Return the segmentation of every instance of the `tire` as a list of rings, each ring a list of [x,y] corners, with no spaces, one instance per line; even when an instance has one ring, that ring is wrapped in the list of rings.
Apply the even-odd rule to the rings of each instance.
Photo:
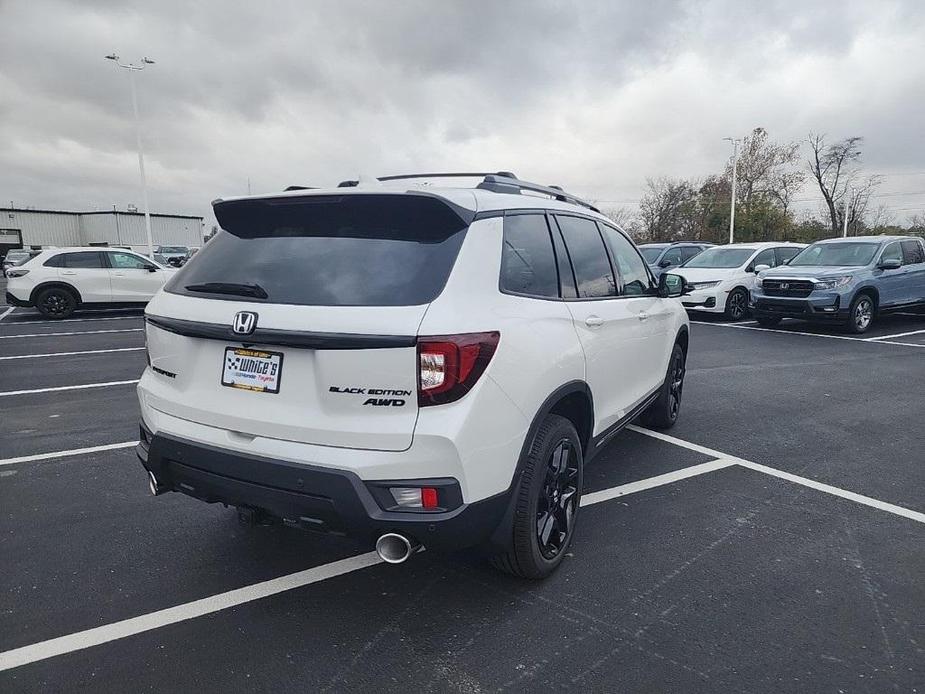
[[[71,315],[76,309],[78,305],[78,301],[73,292],[61,287],[52,287],[43,290],[36,296],[35,305],[38,311],[44,316],[51,319],[64,319]]]
[[[861,334],[867,332],[873,323],[876,311],[876,305],[872,296],[867,293],[860,293],[855,297],[850,306],[846,327],[848,332],[854,334]]]
[[[508,548],[491,558],[491,562],[496,568],[522,578],[541,579],[551,575],[562,562],[574,535],[583,481],[583,457],[580,439],[572,421],[557,415],[549,415],[542,421],[522,463],[522,472],[519,484],[514,493],[516,497]]]
[[[732,321],[739,321],[746,317],[748,310],[748,302],[749,298],[748,293],[744,288],[739,287],[731,291],[727,298],[724,313],[726,319]]]
[[[663,429],[671,428],[677,421],[679,415],[686,368],[686,355],[681,345],[676,343],[673,348],[664,382],[657,398],[646,410],[642,415],[641,419],[643,423],[652,428]]]
[[[759,325],[765,327],[774,327],[778,326],[781,322],[781,317],[775,316],[764,316],[758,315],[756,319]]]

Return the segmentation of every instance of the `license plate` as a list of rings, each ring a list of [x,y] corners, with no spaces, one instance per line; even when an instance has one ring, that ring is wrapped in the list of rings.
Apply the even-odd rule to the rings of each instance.
[[[226,347],[225,352],[221,384],[225,386],[258,392],[279,393],[283,353],[269,352],[244,348]]]

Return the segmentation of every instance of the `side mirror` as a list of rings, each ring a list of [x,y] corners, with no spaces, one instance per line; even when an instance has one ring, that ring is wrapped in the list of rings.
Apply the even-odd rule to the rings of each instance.
[[[766,264],[759,264],[755,266],[754,265],[753,272],[756,274],[762,271],[770,269],[770,266]]]
[[[902,265],[902,261],[896,258],[890,258],[886,259],[881,259],[877,266],[878,269],[887,270],[892,270],[899,269]]]
[[[667,268],[671,266],[672,265],[671,261],[666,259],[662,259],[658,264],[658,267],[663,268]]]
[[[159,268],[155,265],[145,265],[144,268],[149,272],[156,272]]]
[[[673,273],[664,273],[659,277],[658,292],[659,297],[664,298],[674,298],[682,296],[690,292],[691,288],[684,277]]]

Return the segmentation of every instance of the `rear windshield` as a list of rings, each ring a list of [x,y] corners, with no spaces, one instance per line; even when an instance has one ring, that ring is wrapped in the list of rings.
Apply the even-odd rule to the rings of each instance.
[[[209,242],[165,285],[166,292],[230,300],[264,301],[270,303],[335,306],[396,306],[424,304],[433,300],[443,289],[469,225],[449,205],[426,195],[352,195],[221,202],[214,208],[222,230]],[[239,285],[242,294],[234,293]]]
[[[880,244],[875,243],[854,242],[840,242],[836,243],[817,243],[806,248],[790,261],[789,266],[866,266],[871,262]]]
[[[755,248],[711,248],[700,253],[684,263],[683,267],[700,268],[737,268],[746,262],[754,252]]]
[[[659,257],[664,249],[660,247],[639,247],[639,250],[646,262],[650,264],[654,263]]]

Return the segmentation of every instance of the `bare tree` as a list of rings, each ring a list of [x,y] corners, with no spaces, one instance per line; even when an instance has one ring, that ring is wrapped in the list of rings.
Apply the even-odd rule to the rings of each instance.
[[[759,126],[743,139],[737,167],[737,201],[744,206],[747,211],[753,201],[773,200],[787,212],[792,195],[803,183],[806,174],[796,167],[799,156],[799,143],[777,143],[770,140],[767,131]],[[731,164],[725,174],[731,177]]]
[[[810,133],[807,140],[810,147],[809,170],[818,185],[829,214],[833,234],[840,234],[843,217],[840,203],[851,202],[845,198],[849,187],[857,173],[857,165],[860,161],[862,137],[852,136],[827,146],[825,134]],[[864,185],[860,187],[867,190],[863,208],[866,209],[873,186]]]
[[[612,221],[625,230],[630,231],[637,226],[637,215],[635,211],[629,207],[620,207],[602,208],[601,212]]]
[[[671,241],[689,238],[693,225],[692,209],[696,195],[696,187],[689,181],[663,177],[656,179],[647,179],[648,190],[640,202],[640,217],[644,239],[653,242]]]
[[[858,235],[860,231],[868,226],[876,226],[876,223],[868,225],[866,219],[872,195],[881,182],[881,178],[877,176],[871,176],[863,180],[852,184],[848,190],[847,196],[848,208],[848,234],[853,235]],[[882,205],[877,214],[877,219],[882,217]],[[840,220],[844,221],[843,212]]]

